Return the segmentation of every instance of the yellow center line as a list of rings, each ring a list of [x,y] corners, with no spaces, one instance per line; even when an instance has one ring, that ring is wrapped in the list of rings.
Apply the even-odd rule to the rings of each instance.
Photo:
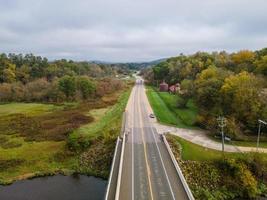
[[[140,100],[140,93],[139,91],[141,90],[138,90],[138,105],[139,117],[140,115],[139,119],[140,121],[141,131],[142,137],[144,150],[145,156],[146,166],[148,178],[150,193],[151,198],[152,200],[154,199],[153,194],[151,180],[150,178],[151,174],[150,168],[148,162],[147,151],[146,144],[144,138],[143,125],[141,115]]]

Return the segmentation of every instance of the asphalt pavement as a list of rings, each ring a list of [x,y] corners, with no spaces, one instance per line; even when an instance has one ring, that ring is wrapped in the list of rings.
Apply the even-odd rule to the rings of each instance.
[[[141,79],[137,79],[136,84],[133,89],[126,108],[127,115],[125,124],[126,128],[126,140],[123,160],[122,171],[119,193],[119,199],[124,200],[153,200],[160,199],[162,200],[177,199],[181,200],[188,199],[188,197],[165,145],[164,144],[160,136],[154,126],[153,120],[149,117],[151,110],[145,92],[145,88]]]

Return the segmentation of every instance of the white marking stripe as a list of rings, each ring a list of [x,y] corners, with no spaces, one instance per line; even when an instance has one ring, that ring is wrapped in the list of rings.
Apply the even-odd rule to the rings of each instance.
[[[134,200],[134,127],[133,129],[134,123],[134,117],[131,118],[133,118],[132,123],[132,133],[131,131],[132,135],[132,200]],[[132,112],[133,113],[135,110],[132,111]]]

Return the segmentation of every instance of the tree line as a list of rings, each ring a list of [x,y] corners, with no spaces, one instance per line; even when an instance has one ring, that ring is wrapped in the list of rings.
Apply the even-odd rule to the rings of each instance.
[[[245,139],[246,135],[250,135],[256,132],[258,124],[258,119],[267,120],[267,48],[256,51],[243,50],[235,53],[228,53],[224,51],[211,53],[203,52],[198,52],[192,55],[187,56],[182,54],[178,56],[166,60],[151,68],[143,70],[142,73],[148,83],[157,86],[160,82],[164,81],[170,84],[180,83],[182,91],[180,95],[184,101],[177,102],[177,107],[185,107],[188,100],[193,98],[199,109],[199,113],[196,124],[208,129],[216,129],[217,125],[216,117],[222,115],[227,118],[227,134],[233,138],[238,139]]]
[[[125,69],[122,69],[116,66],[112,66],[103,64],[98,64],[87,62],[75,62],[71,60],[67,60],[63,59],[49,62],[47,58],[30,54],[23,55],[21,54],[0,54],[0,102],[19,101],[25,101],[29,102],[33,101],[52,102],[58,102],[78,100],[86,100],[97,96],[101,96],[105,94],[116,90],[122,87],[122,82],[112,77],[119,73],[124,73]],[[105,86],[105,90],[101,89]]]

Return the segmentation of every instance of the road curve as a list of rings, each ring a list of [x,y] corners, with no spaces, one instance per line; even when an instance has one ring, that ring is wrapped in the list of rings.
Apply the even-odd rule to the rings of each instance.
[[[151,112],[145,92],[145,91],[142,79],[137,79],[136,84],[133,89],[126,108],[128,114],[126,122],[126,133],[127,131],[123,157],[122,170],[118,195],[118,199],[123,200],[145,200],[149,199],[152,200],[177,199],[182,200],[189,199],[169,154],[166,147],[162,141],[160,136],[153,126],[153,121],[148,117]]]

